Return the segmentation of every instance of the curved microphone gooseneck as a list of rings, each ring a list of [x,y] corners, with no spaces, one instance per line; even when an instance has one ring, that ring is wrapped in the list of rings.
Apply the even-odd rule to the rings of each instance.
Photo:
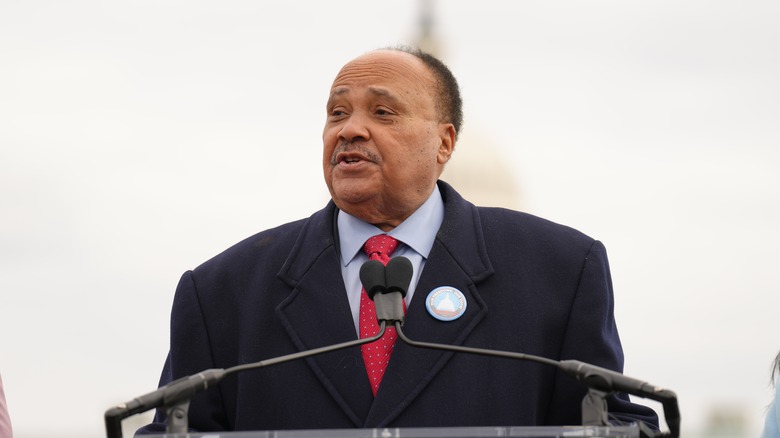
[[[670,431],[669,433],[657,433],[647,430],[642,431],[658,437],[665,436],[678,438],[680,431],[680,416],[676,393],[672,391],[624,375],[618,372],[575,360],[566,360],[560,361],[522,353],[416,341],[409,338],[402,332],[403,312],[399,318],[397,313],[381,309],[383,314],[396,315],[395,319],[390,316],[380,322],[393,323],[399,338],[408,345],[421,348],[481,355],[531,361],[553,366],[582,382],[590,389],[601,396],[617,391],[661,402],[664,409],[665,419]],[[411,262],[403,257],[394,257],[390,261],[385,269],[386,291],[390,303],[386,305],[383,292],[374,297],[378,316],[380,313],[380,307],[388,306],[394,309],[401,306],[400,301],[407,291],[413,272]],[[371,269],[378,271],[377,266]],[[382,292],[380,287],[377,291]]]
[[[187,412],[190,398],[197,393],[217,384],[227,375],[282,363],[377,341],[384,335],[387,325],[385,321],[381,321],[378,333],[374,336],[290,354],[253,363],[239,365],[224,369],[211,369],[173,381],[154,391],[108,409],[104,415],[106,430],[108,438],[122,438],[121,421],[127,417],[159,407],[166,408],[169,413],[168,425],[166,430],[166,434],[184,434],[188,433],[187,424]]]

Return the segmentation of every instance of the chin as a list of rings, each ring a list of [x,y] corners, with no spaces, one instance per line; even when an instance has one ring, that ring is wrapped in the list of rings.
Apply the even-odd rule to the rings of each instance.
[[[334,181],[330,191],[333,198],[342,202],[353,204],[362,203],[376,196],[378,189],[368,182],[344,180],[339,181]]]
[[[354,208],[363,204],[370,198],[358,193],[351,192],[347,193],[343,193],[335,192],[332,197],[334,201],[339,208],[343,210],[349,210],[350,207]]]

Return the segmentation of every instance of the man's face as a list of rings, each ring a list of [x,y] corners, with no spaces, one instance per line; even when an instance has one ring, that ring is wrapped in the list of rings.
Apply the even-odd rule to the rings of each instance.
[[[360,57],[345,65],[334,80],[327,106],[327,119],[323,133],[323,167],[326,183],[334,201],[340,209],[388,231],[398,225],[410,215],[430,196],[436,181],[454,149],[455,131],[451,124],[441,122],[435,106],[435,84],[433,76],[419,59],[410,54],[394,51],[376,51]]]

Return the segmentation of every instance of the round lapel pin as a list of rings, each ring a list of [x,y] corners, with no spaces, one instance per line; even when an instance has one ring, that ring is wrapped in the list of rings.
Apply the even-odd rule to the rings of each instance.
[[[467,304],[464,294],[456,288],[448,286],[441,286],[431,291],[426,298],[426,308],[430,315],[439,320],[444,321],[451,321],[460,318],[465,312]]]

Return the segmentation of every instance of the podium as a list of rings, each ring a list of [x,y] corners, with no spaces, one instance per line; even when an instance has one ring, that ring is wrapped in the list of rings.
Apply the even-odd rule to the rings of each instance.
[[[195,432],[184,434],[169,434],[143,435],[143,438],[444,438],[448,437],[457,438],[515,437],[538,438],[590,437],[609,438],[639,438],[640,430],[636,423],[623,426],[564,426],[500,427],[454,427],[432,428],[387,428],[365,429],[329,429],[230,432]]]

